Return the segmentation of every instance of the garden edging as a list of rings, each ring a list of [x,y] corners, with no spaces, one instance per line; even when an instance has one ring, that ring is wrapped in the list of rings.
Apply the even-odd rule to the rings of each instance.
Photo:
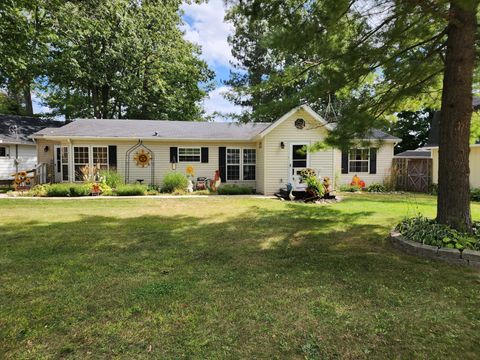
[[[463,250],[462,252],[456,249],[443,248],[439,248],[430,245],[426,245],[406,239],[397,231],[392,231],[390,235],[390,241],[395,248],[412,255],[415,255],[434,260],[438,260],[458,265],[469,266],[480,268],[480,251],[468,250]]]

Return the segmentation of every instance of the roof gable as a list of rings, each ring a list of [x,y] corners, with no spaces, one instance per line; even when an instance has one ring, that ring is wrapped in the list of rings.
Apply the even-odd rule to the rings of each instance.
[[[48,127],[57,128],[65,124],[64,122],[54,120],[32,117],[13,115],[0,115],[0,142],[18,144],[32,144],[33,142],[30,138],[31,135]]]

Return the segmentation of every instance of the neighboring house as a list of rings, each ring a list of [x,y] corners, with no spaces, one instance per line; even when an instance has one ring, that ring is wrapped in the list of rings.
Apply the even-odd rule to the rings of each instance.
[[[438,177],[439,141],[440,112],[439,110],[433,117],[428,143],[424,146],[431,151],[432,157],[432,169],[433,183],[438,184]],[[470,144],[469,164],[470,170],[470,183],[471,187],[480,187],[480,144]],[[478,109],[480,101],[478,98],[474,98],[474,109]]]
[[[4,183],[9,182],[13,179],[12,174],[18,171],[34,169],[37,163],[37,151],[35,143],[29,136],[47,127],[59,127],[65,123],[57,121],[30,117],[11,115],[0,115],[0,182]]]
[[[331,128],[310,106],[303,105],[292,110],[273,123],[251,123],[247,124],[202,122],[127,120],[103,120],[89,119],[77,120],[57,129],[46,129],[35,134],[39,161],[54,164],[55,174],[53,181],[81,181],[80,169],[86,165],[92,166],[97,164],[103,168],[116,168],[129,184],[138,181],[148,184],[161,184],[164,175],[172,171],[185,172],[186,167],[190,165],[194,167],[196,177],[200,176],[213,178],[215,171],[219,170],[222,182],[247,185],[264,194],[273,194],[291,182],[297,190],[301,188],[299,172],[306,167],[314,168],[321,177],[327,176],[341,183],[349,183],[356,173],[368,184],[381,183],[390,172],[394,145],[401,140],[377,130],[372,131],[370,148],[353,149],[348,152],[332,149],[311,153],[300,151],[305,146],[323,140]],[[44,151],[46,147],[54,152]]]

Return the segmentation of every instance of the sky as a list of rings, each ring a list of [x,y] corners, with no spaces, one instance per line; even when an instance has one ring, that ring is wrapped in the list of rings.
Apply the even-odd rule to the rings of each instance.
[[[206,3],[196,4],[184,4],[182,8],[184,12],[184,18],[185,24],[183,27],[186,39],[201,46],[202,52],[201,58],[206,61],[210,69],[215,72],[215,81],[216,87],[203,102],[203,106],[207,115],[211,115],[215,112],[228,113],[237,113],[241,112],[241,108],[227,101],[222,95],[228,88],[223,82],[228,79],[231,67],[230,63],[233,59],[227,39],[233,30],[232,25],[224,22],[225,8],[223,0],[210,0]],[[36,94],[33,94],[33,100],[34,110],[36,113],[47,112],[50,110],[41,105],[41,101]],[[226,121],[216,116],[215,121]]]
[[[228,36],[232,33],[233,29],[232,25],[224,21],[225,13],[225,8],[223,0],[210,0],[206,3],[196,4],[184,4],[183,7],[185,24],[184,29],[186,39],[201,46],[202,52],[202,58],[215,73],[215,77],[216,89],[211,92],[208,98],[204,100],[204,108],[208,116],[216,111],[226,113],[237,113],[241,112],[241,108],[227,101],[221,94],[229,89],[223,82],[228,79],[232,61],[234,60],[231,54],[231,49],[227,40]],[[215,120],[221,121],[220,117]]]

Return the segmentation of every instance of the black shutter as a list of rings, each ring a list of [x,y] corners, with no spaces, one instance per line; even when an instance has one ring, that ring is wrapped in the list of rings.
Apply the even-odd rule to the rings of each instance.
[[[226,147],[219,147],[219,171],[222,182],[226,182]]]
[[[349,172],[348,165],[349,160],[348,151],[342,151],[342,157],[341,170],[342,174],[348,174]]]
[[[208,163],[209,161],[209,148],[207,147],[202,147],[201,150],[201,163]]]
[[[117,146],[115,145],[109,145],[108,148],[108,160],[109,168],[117,169]]]
[[[170,147],[170,163],[177,163],[178,161],[178,148],[176,147]]]
[[[370,169],[369,173],[372,174],[376,174],[377,172],[377,149],[375,148],[370,148]]]

